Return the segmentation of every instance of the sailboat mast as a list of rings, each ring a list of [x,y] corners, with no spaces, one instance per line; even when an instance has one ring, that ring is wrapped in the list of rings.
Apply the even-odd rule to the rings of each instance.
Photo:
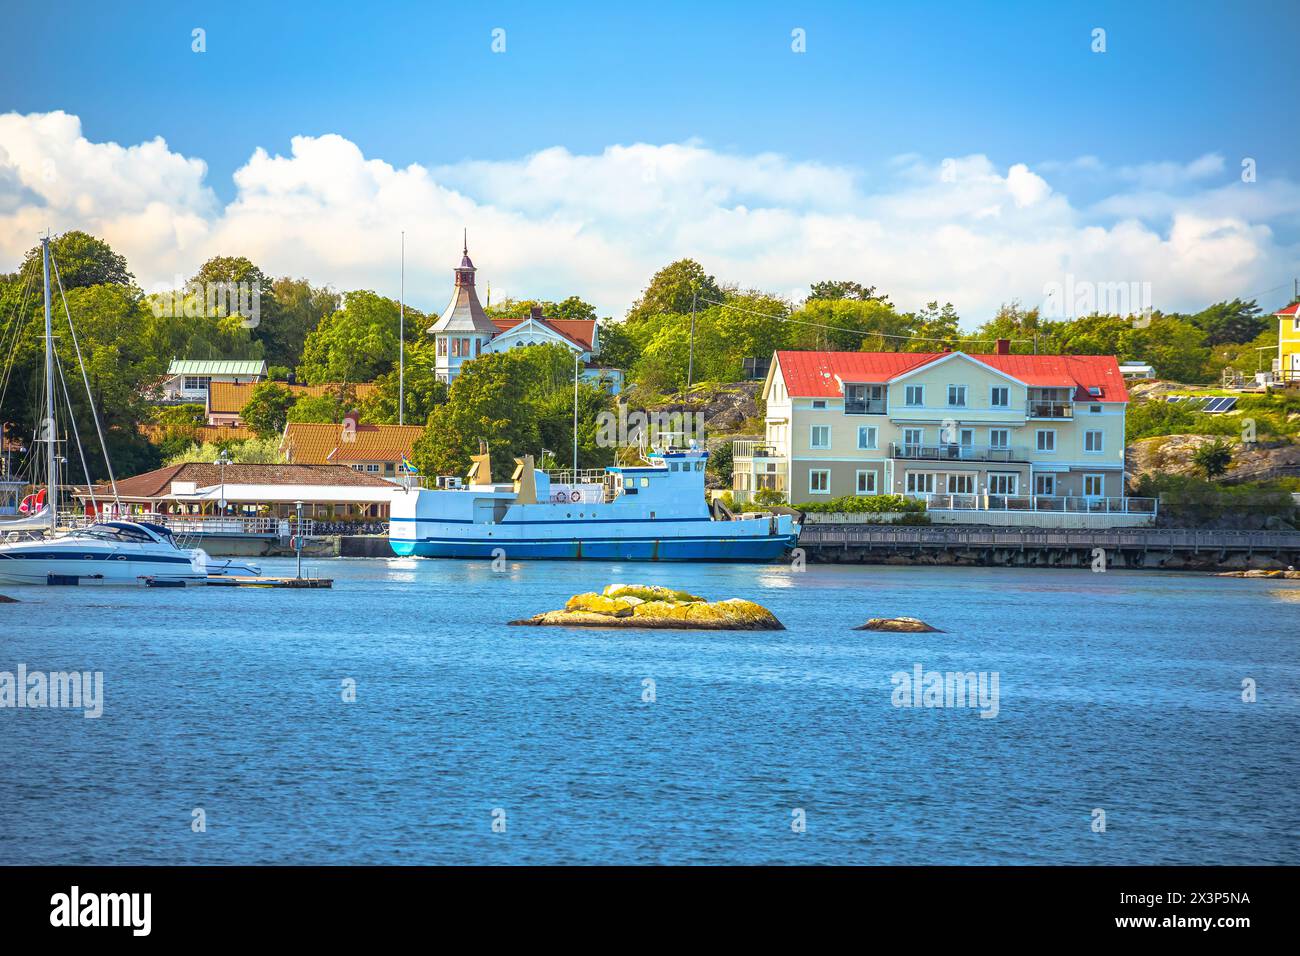
[[[46,380],[45,415],[42,426],[43,436],[47,444],[47,501],[50,512],[51,529],[57,527],[58,491],[57,450],[55,439],[55,421],[54,376],[50,278],[49,239],[48,235],[42,238],[42,249],[44,284],[45,376]]]
[[[399,419],[399,425],[404,425],[404,230],[401,234],[401,284],[399,314],[399,399],[398,403]]]

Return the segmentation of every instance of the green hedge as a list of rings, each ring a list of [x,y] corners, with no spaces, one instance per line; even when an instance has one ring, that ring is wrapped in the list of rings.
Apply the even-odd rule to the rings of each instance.
[[[898,495],[887,494],[868,496],[846,496],[827,501],[807,502],[795,505],[797,509],[806,513],[848,513],[852,514],[875,513],[924,513],[926,509],[925,501]]]

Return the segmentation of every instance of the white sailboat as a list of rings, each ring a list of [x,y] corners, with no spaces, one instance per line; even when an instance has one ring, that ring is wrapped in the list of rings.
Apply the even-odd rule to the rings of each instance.
[[[131,520],[105,520],[61,535],[57,531],[59,492],[57,446],[55,423],[55,359],[52,333],[49,236],[43,237],[45,388],[40,442],[46,444],[46,499],[42,508],[33,515],[0,523],[0,582],[27,584],[138,584],[154,581],[167,583],[206,580],[208,557],[204,550],[178,547],[170,531],[161,525]],[[101,433],[100,438],[107,462],[108,450]],[[94,418],[93,397],[86,389]],[[69,330],[76,342],[69,313]]]

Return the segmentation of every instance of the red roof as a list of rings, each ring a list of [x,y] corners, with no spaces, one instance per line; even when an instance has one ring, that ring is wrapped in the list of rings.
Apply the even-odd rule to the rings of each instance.
[[[576,320],[568,319],[534,318],[533,320],[566,338],[586,351],[591,351],[596,321],[592,320]],[[491,319],[502,333],[531,318],[526,316],[521,318]]]
[[[1300,315],[1300,301],[1287,307],[1273,314],[1277,317],[1291,317]]]
[[[841,393],[840,382],[867,383],[885,383],[953,353],[833,352],[811,352],[779,351],[776,356],[788,393],[798,397],[838,397]],[[1076,389],[1076,400],[1128,401],[1128,393],[1116,359],[1112,356],[968,354],[969,358],[991,367],[1029,386]],[[1088,388],[1100,388],[1100,396],[1089,394]]]

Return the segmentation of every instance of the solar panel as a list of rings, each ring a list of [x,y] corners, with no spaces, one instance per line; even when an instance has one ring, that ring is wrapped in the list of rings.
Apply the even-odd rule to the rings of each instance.
[[[1224,411],[1228,404],[1229,400],[1223,397],[1215,397],[1208,401],[1205,406],[1204,411],[1211,413],[1220,413]]]

